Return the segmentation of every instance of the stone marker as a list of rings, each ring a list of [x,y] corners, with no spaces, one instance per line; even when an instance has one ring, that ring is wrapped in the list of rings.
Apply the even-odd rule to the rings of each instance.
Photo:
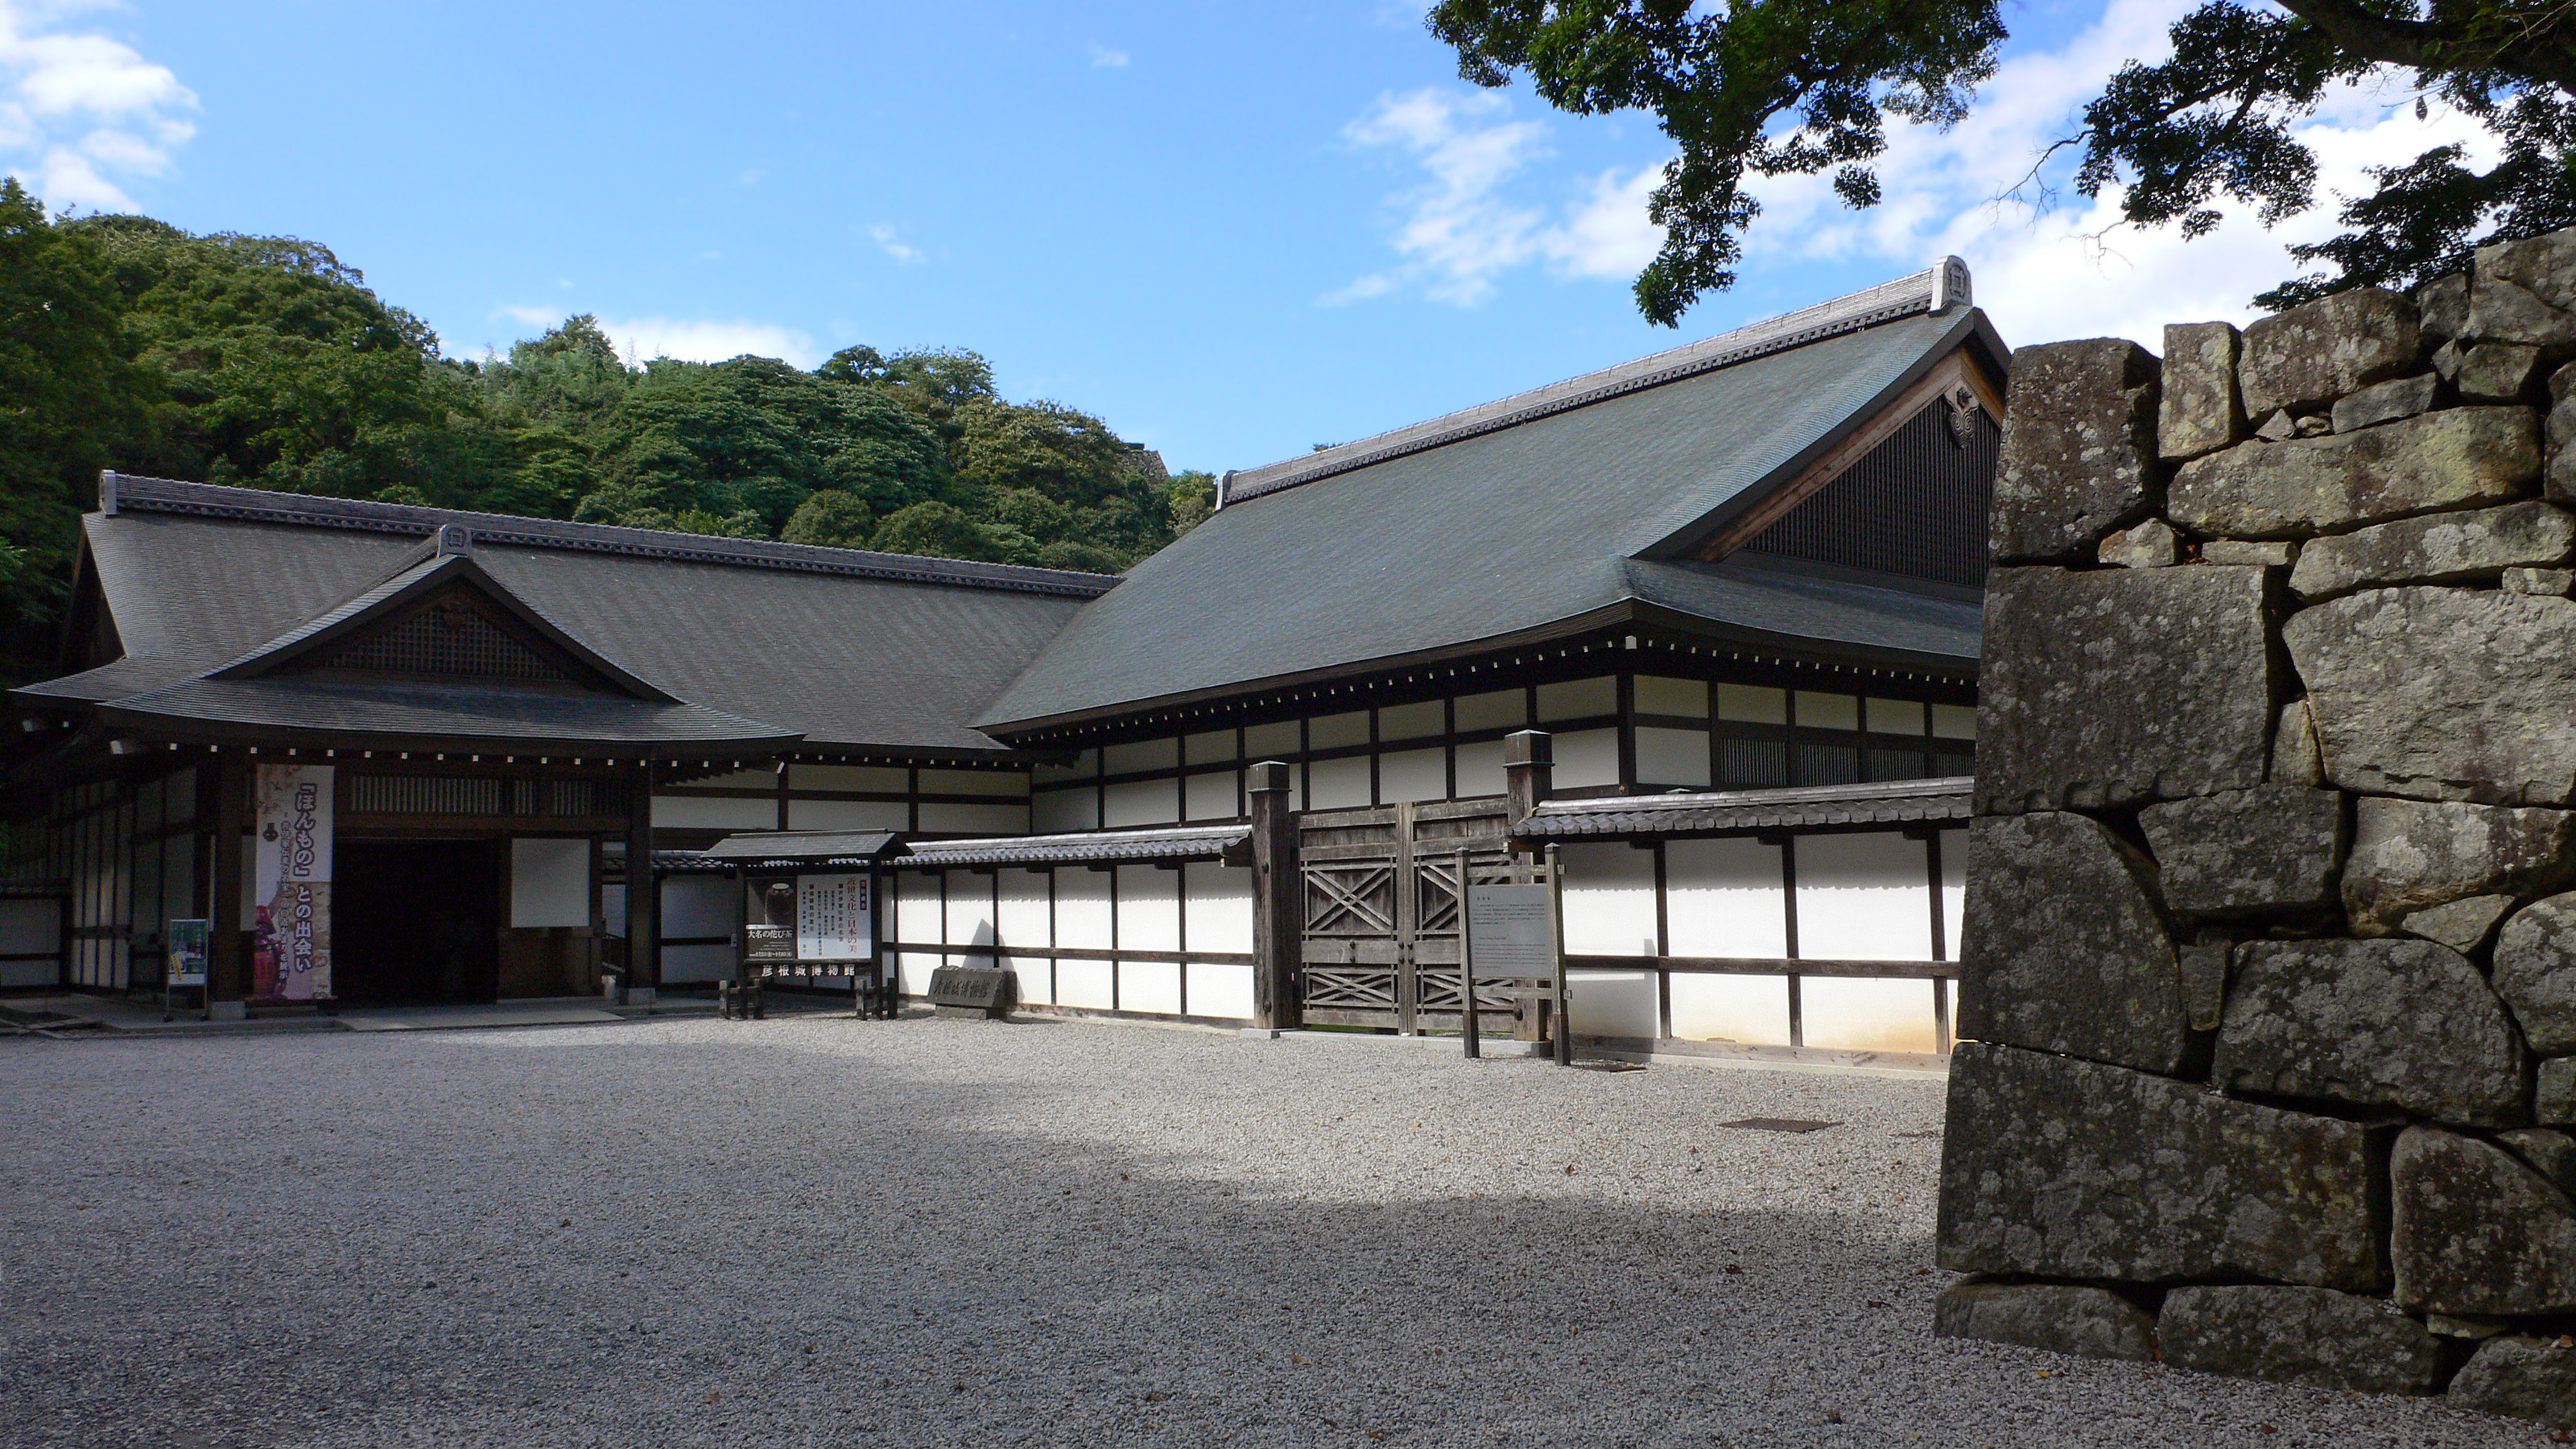
[[[2526,1122],[2521,1050],[2503,1005],[2474,966],[2459,953],[2429,940],[2402,939],[2262,941],[2241,944],[2234,953],[2231,984],[2213,1058],[2212,1081],[2228,1090],[2333,1101],[2359,1106],[2395,1106],[2438,1120],[2476,1126],[2508,1126]]]
[[[2172,527],[2160,519],[2149,519],[2131,528],[2107,535],[2097,548],[2098,560],[2104,564],[2135,568],[2171,566],[2180,561],[2181,540]]]
[[[2101,534],[2156,511],[2163,499],[2162,474],[2154,465],[2157,360],[2137,345],[2119,338],[2032,345],[2015,351],[2010,368],[2007,411],[2015,423],[2005,434],[1994,480],[1990,548],[1996,562],[2091,557]]]
[[[2576,1306],[2576,1206],[2536,1171],[2492,1143],[2418,1125],[2400,1132],[2390,1157],[2392,1244],[2396,1301],[2405,1307],[2456,1315],[2513,1315],[2557,1312]]]
[[[2498,937],[2493,970],[2494,987],[2513,1012],[2533,1050],[2546,1057],[2576,1053],[2576,893],[2555,895],[2536,902],[2511,917]]]
[[[2173,945],[2153,900],[2153,867],[2096,820],[2072,813],[2043,813],[1978,818],[1969,833],[1967,876],[1978,883],[1965,902],[1960,951],[1959,1034],[2169,1073],[2179,1068],[2188,1044]]]
[[[2342,434],[2424,413],[2433,406],[2441,378],[2430,372],[2410,377],[2393,379],[2367,387],[2335,402],[2330,413],[2333,431]]]
[[[2430,511],[2510,501],[2540,476],[2543,458],[2531,412],[2519,407],[2472,407],[2439,411],[2351,433],[2276,442],[2251,441],[2183,464],[2172,481],[2166,516],[2194,532],[2240,537],[2286,536],[2369,523]]]
[[[2553,1340],[2523,1335],[2494,1337],[2483,1343],[2455,1377],[2446,1393],[2447,1401],[2466,1409],[2533,1420],[2563,1428],[2576,1428],[2576,1348],[2562,1348]]]
[[[2330,779],[2345,789],[2425,798],[2536,805],[2565,803],[2576,793],[2576,714],[2563,703],[2576,695],[2576,601],[2485,591],[2409,587],[2366,591],[2302,610],[2281,631],[2300,677],[2306,682]],[[2202,570],[2174,570],[2123,578],[2189,575]]]
[[[2154,1327],[2166,1361],[2184,1368],[2341,1390],[2419,1394],[2431,1391],[2439,1365],[2439,1344],[2424,1327],[2385,1299],[2360,1297],[2323,1288],[2262,1285],[2175,1288],[2167,1295]]]
[[[1980,813],[2115,805],[2260,785],[2264,779],[2275,704],[2274,659],[2266,622],[2264,569],[2202,565],[2187,568],[2074,572],[2051,568],[1999,569],[1989,575],[1985,610],[1976,791]]]
[[[2179,461],[2231,446],[2248,436],[2248,421],[2236,383],[2240,339],[2236,328],[2224,322],[2169,325],[2165,328],[2157,448],[2164,460]]]
[[[2334,904],[2336,876],[2346,839],[2341,792],[2290,785],[2265,785],[2146,807],[2138,818],[2157,860],[2162,897],[2168,909],[2183,915],[2209,916],[2325,910]]]
[[[2515,903],[2511,895],[2491,894],[2467,897],[2406,915],[2401,922],[2402,931],[2433,941],[2465,954],[2475,951]]]
[[[2413,372],[2421,355],[2419,308],[2399,294],[2372,286],[2337,293],[2256,321],[2244,329],[2238,373],[2244,408],[2257,417],[2278,408],[2318,408],[2373,383]]]
[[[2313,602],[2368,586],[2462,581],[2494,576],[2510,567],[2551,567],[2576,557],[2576,515],[2545,501],[2524,501],[2488,508],[2426,515],[2363,528],[2352,533],[2315,539],[2303,548],[2290,578],[2290,589]]]
[[[2100,1288],[2050,1284],[2000,1284],[1971,1279],[1952,1284],[1936,1299],[1934,1332],[1937,1337],[1967,1338],[2088,1357],[2150,1361],[2157,1357],[2153,1318],[2127,1300]]]
[[[2360,1125],[2216,1096],[2198,1087],[2143,1073],[1987,1043],[1962,1041],[1953,1055],[1945,1132],[1938,1233],[1940,1263],[1953,1270],[2141,1281],[2229,1277],[2266,1279],[2367,1292],[2385,1285],[2385,1225],[2375,1212],[2370,1131]]]
[[[2576,816],[2557,810],[2363,797],[2355,802],[2355,832],[2342,877],[2342,894],[2357,935],[2376,936],[2394,933],[2416,912],[2471,896],[2497,894],[2525,895],[2553,889],[2568,881],[2568,857]]]

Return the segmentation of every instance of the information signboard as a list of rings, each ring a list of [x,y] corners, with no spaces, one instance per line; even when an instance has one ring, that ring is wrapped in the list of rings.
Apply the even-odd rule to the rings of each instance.
[[[862,961],[874,956],[873,910],[868,874],[801,874],[797,881],[796,958],[805,961]]]
[[[1476,979],[1553,979],[1556,974],[1555,938],[1550,887],[1546,884],[1470,886],[1467,892],[1468,957]]]
[[[206,918],[170,919],[166,938],[167,964],[166,984],[171,987],[202,987],[206,985],[210,923]]]

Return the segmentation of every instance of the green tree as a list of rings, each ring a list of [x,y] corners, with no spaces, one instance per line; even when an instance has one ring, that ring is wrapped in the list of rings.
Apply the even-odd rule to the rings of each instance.
[[[866,547],[874,531],[874,518],[864,501],[844,489],[827,489],[815,491],[798,507],[779,536],[786,542],[842,547]]]
[[[2374,73],[2409,74],[2420,95],[2448,100],[2501,143],[2502,160],[2480,172],[2456,144],[2375,171],[2376,190],[2342,204],[2343,235],[2290,249],[2300,261],[2334,267],[2287,280],[2257,300],[2276,308],[2359,283],[2408,286],[2458,268],[2474,246],[2576,223],[2576,6],[2557,0],[2208,0],[2171,26],[2174,54],[2159,65],[2130,62],[2107,80],[2064,145],[2078,152],[2074,184],[2087,197],[2119,185],[2125,221],[2201,236],[2220,223],[2224,206],[2249,208],[2264,226],[2313,206],[2317,160],[2291,133],[2336,84]],[[1948,127],[1968,112],[2006,34],[1998,0],[1736,0],[1718,7],[1687,0],[1442,0],[1427,18],[1432,33],[1456,48],[1466,78],[1493,87],[1525,73],[1550,103],[1576,114],[1648,110],[1680,149],[1648,205],[1667,240],[1635,284],[1641,313],[1669,326],[1702,294],[1732,285],[1742,232],[1759,213],[1743,177],[1826,173],[1848,205],[1874,205],[1889,119]]]

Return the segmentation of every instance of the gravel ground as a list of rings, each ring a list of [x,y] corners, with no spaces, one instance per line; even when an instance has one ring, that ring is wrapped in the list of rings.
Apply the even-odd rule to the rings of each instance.
[[[2535,1427],[2412,1401],[2296,1389],[1931,1338],[1931,1236],[1942,1088],[1933,1082],[1677,1067],[1595,1073],[1400,1044],[1268,1042],[1142,1026],[814,1019],[132,1042],[2,1039],[0,1442],[31,1445],[1250,1444],[1585,1445],[2494,1445],[2542,1441]],[[1746,1115],[1835,1119],[1842,1126],[1799,1137],[1717,1128]]]

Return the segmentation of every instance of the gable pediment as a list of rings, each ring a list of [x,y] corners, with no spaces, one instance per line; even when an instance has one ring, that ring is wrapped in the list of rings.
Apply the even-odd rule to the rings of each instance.
[[[453,583],[404,610],[389,615],[292,661],[279,673],[360,675],[530,687],[575,688],[622,694],[597,673],[522,626],[473,588]]]

